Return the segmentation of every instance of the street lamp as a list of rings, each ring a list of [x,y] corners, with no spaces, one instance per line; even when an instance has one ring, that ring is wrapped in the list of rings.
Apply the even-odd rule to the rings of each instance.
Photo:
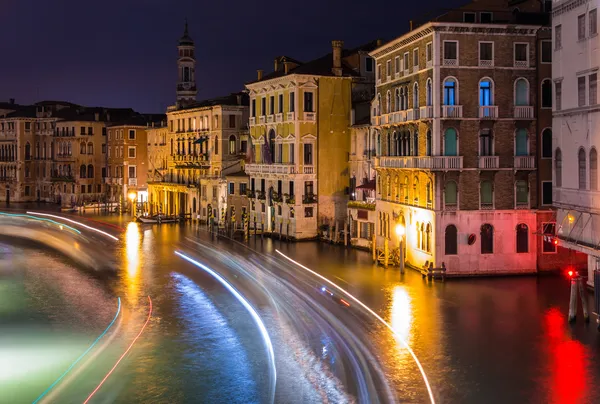
[[[136,211],[135,201],[137,194],[134,192],[132,192],[128,194],[129,199],[131,200],[132,206],[132,214],[135,219]]]
[[[405,232],[405,228],[402,224],[397,224],[395,228],[396,235],[398,236],[399,240],[399,263],[400,271],[403,275],[404,271],[404,254],[403,250],[404,248],[403,244],[403,240]]]

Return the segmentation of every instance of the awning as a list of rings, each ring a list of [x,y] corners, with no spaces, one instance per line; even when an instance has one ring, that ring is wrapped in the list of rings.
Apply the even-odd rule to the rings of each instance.
[[[192,143],[194,144],[201,144],[206,141],[208,140],[208,138],[204,136],[202,137],[201,137],[197,139]]]
[[[362,185],[356,187],[356,189],[371,190],[375,190],[376,188],[376,184],[374,180],[373,180],[362,184]]]

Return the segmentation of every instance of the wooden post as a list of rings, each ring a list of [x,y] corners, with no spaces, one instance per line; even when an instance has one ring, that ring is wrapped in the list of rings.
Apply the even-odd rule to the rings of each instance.
[[[373,262],[376,262],[377,258],[376,253],[376,236],[373,232],[372,239],[372,254]]]
[[[581,276],[578,276],[577,279],[578,289],[581,300],[583,310],[584,320],[587,324],[589,322],[590,318],[589,319],[589,314],[587,304],[586,294],[585,294],[582,280]]]
[[[348,239],[349,225],[347,219],[344,222],[344,244],[347,248],[348,244]]]
[[[570,300],[569,307],[568,321],[573,323],[576,319],[577,301],[577,282],[574,276],[571,280]]]
[[[387,238],[387,236],[384,240],[384,267],[386,268],[388,267],[389,255],[389,242]]]

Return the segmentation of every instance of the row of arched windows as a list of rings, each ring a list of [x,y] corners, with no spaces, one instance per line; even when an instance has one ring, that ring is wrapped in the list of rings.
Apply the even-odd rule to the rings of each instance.
[[[16,149],[17,151],[16,145],[2,145],[4,146],[0,146],[0,161],[16,161],[16,153],[17,155]]]
[[[377,186],[378,192],[384,199],[391,200],[408,204],[410,202],[409,195],[409,179],[406,175],[401,183],[399,174],[392,179],[392,175],[384,175],[379,175],[377,178]],[[412,184],[412,203],[418,206],[420,193],[419,186],[419,180],[417,176],[414,176]],[[432,184],[429,179],[426,184],[426,192],[425,192],[427,207],[431,207],[432,201]],[[386,178],[382,181],[382,177]]]
[[[412,100],[409,104],[410,96],[410,91],[409,86],[403,86],[395,88],[393,92],[389,89],[386,95],[386,102],[385,109],[386,113],[408,110],[411,104],[413,109],[417,109],[420,105],[419,94],[419,85],[416,81],[412,87]],[[432,82],[429,78],[426,83],[426,106],[432,106]],[[381,95],[378,95],[378,103],[381,107]]]
[[[432,246],[432,227],[430,223],[424,223],[416,222],[417,243],[416,244],[417,248],[430,253]]]
[[[585,150],[582,146],[578,151],[578,188],[581,190],[588,190],[588,157]],[[598,190],[598,160],[597,151],[593,146],[589,153],[589,190],[596,191]],[[555,172],[555,183],[556,187],[562,187],[562,153],[559,147],[555,152],[554,164]]]
[[[385,149],[383,149],[381,134],[377,134],[376,143],[376,154],[379,156],[420,156],[419,139],[418,131],[413,133],[407,130],[402,131],[389,133],[385,134]],[[432,146],[431,131],[428,130],[426,135],[425,156],[432,156]]]
[[[72,147],[70,142],[64,141],[62,141],[57,143],[57,151],[59,156],[71,156],[72,154]]]
[[[93,155],[94,151],[93,144],[92,142],[84,143],[86,142],[81,142],[80,147],[80,154],[84,154]]]
[[[482,180],[480,183],[479,195],[480,199],[480,209],[492,209],[494,205],[494,186],[492,180]],[[452,180],[445,183],[444,190],[444,207],[452,209],[456,209],[458,205],[458,186],[456,182]],[[515,205],[521,207],[525,207],[529,205],[529,183],[525,180],[517,180],[515,183]]]
[[[481,226],[480,231],[480,246],[481,254],[493,254],[494,250],[494,229],[492,225],[486,223]],[[527,224],[521,223],[515,227],[516,249],[516,253],[529,253],[529,229]],[[458,255],[458,231],[456,226],[451,224],[446,227],[445,232],[445,255]]]

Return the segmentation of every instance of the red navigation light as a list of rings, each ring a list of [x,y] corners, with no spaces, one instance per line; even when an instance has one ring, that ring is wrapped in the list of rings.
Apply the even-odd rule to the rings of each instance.
[[[554,245],[556,245],[557,247],[558,243],[558,239],[555,238],[554,241]]]
[[[570,270],[568,272],[569,277],[572,277],[573,276],[573,272],[574,271]]]

